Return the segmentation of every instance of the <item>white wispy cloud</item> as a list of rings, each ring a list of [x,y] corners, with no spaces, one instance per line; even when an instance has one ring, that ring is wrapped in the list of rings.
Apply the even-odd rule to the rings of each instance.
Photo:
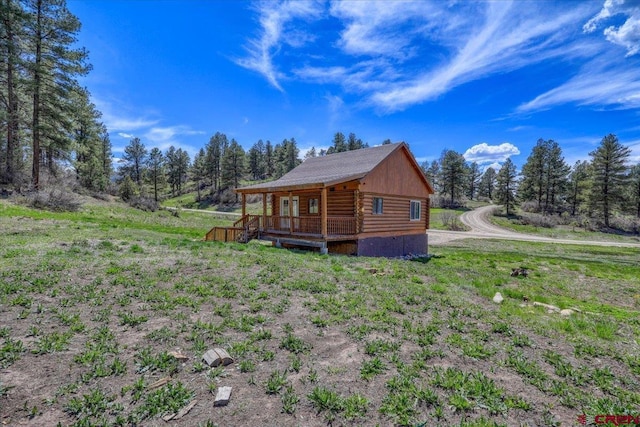
[[[143,142],[150,147],[158,147],[163,151],[167,150],[170,146],[174,146],[176,148],[182,148],[188,151],[192,156],[196,152],[195,148],[190,145],[186,144],[180,140],[180,136],[185,136],[202,135],[206,132],[191,129],[190,127],[182,125],[176,125],[178,126],[156,127],[150,128],[143,136]]]
[[[256,71],[263,75],[274,88],[283,91],[279,81],[282,75],[274,64],[273,57],[278,51],[281,45],[285,43],[293,47],[299,47],[312,40],[312,36],[299,29],[294,29],[290,32],[286,32],[285,25],[292,20],[299,18],[306,18],[318,15],[322,9],[322,4],[315,1],[289,0],[280,2],[261,2],[256,9],[259,15],[260,30],[258,38],[250,40],[246,48],[247,56],[234,61],[242,67]]]
[[[476,162],[479,164],[486,164],[506,161],[509,157],[520,154],[520,150],[513,144],[507,142],[497,145],[490,145],[486,143],[477,144],[467,149],[463,155],[465,159],[470,162]]]
[[[122,133],[128,135],[134,131],[153,126],[159,123],[158,119],[150,117],[150,114],[142,114],[130,112],[130,108],[120,102],[114,101],[109,101],[92,95],[92,101],[96,106],[98,110],[102,112],[102,120],[109,132],[121,131],[118,134]]]
[[[622,65],[618,67],[611,67],[611,62],[604,60],[594,60],[584,66],[580,72],[565,83],[536,97],[532,100],[521,105],[517,108],[517,112],[527,112],[547,109],[557,105],[572,102],[582,105],[591,105],[610,106],[622,109],[640,108],[640,68]]]
[[[118,132],[118,136],[122,137],[123,138],[129,139],[134,137],[134,135],[132,134],[122,132]]]
[[[588,21],[583,27],[584,32],[589,33],[593,32],[604,22],[617,15],[624,15],[625,19],[624,23],[617,27],[613,25],[606,27],[603,31],[605,38],[610,42],[626,48],[628,57],[640,53],[640,5],[637,1],[631,0],[606,0],[600,12]]]

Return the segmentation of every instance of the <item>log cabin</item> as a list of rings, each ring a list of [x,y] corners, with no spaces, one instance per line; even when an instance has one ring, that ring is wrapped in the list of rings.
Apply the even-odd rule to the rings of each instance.
[[[315,248],[323,253],[338,253],[363,256],[377,256],[392,257],[427,253],[430,197],[434,191],[405,142],[401,142],[305,159],[304,162],[277,180],[236,188],[242,197],[242,217],[231,227],[215,227],[206,235],[205,240],[249,242],[252,238],[271,241],[275,246]],[[247,195],[262,195],[262,215],[249,215],[246,211]]]

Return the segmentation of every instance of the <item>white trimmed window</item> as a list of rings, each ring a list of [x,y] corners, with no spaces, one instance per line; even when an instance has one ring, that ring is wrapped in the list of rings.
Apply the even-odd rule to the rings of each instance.
[[[316,198],[312,198],[310,199],[309,200],[309,214],[318,214],[319,210],[319,200]]]
[[[422,219],[421,218],[421,201],[413,201],[413,199],[410,203],[410,220],[414,221]]]
[[[373,206],[372,213],[375,214],[379,215],[383,214],[383,199],[379,197],[374,197],[373,200]]]

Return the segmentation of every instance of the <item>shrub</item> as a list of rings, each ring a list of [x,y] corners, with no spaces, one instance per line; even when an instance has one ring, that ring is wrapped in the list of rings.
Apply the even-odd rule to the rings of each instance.
[[[140,210],[154,212],[158,210],[159,206],[157,202],[153,199],[148,197],[140,196],[136,196],[129,199],[129,205]]]
[[[42,191],[34,193],[28,198],[28,205],[35,208],[61,212],[68,211],[75,212],[83,205],[74,194],[63,190],[53,189],[54,190]]]
[[[521,216],[520,222],[524,225],[531,225],[536,227],[553,228],[558,224],[560,218],[553,216],[547,216],[534,213],[526,213]]]

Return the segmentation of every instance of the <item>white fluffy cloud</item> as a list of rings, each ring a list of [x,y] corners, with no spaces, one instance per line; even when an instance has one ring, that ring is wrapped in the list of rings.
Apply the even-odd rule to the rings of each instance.
[[[618,26],[609,26],[604,29],[603,33],[605,37],[609,42],[622,46],[627,49],[627,56],[631,56],[640,52],[640,5],[637,1],[629,0],[606,0],[602,8],[599,13],[588,21],[583,27],[583,31],[587,33],[594,32],[599,26],[602,23],[617,15],[624,15],[626,19],[622,25]]]
[[[520,154],[519,148],[510,143],[506,142],[499,145],[490,145],[486,143],[477,144],[469,148],[463,155],[466,160],[472,162],[476,162],[482,165],[496,163],[505,161],[511,156]]]

